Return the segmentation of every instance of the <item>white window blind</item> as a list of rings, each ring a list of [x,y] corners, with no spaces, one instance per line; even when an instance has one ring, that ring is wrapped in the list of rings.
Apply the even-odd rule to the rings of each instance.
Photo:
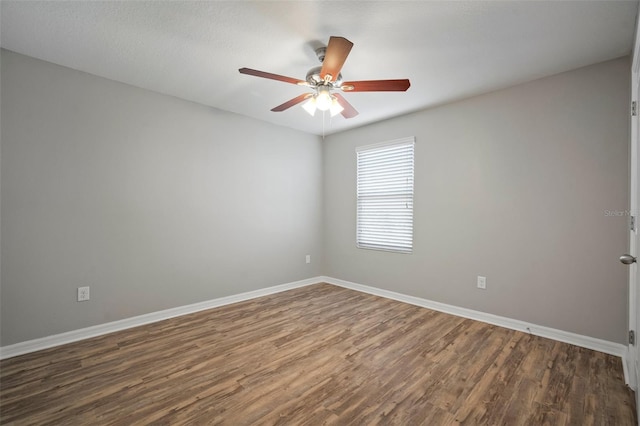
[[[406,253],[411,253],[413,246],[413,198],[414,176],[414,144],[415,138],[411,137],[384,143],[357,148],[357,247]]]

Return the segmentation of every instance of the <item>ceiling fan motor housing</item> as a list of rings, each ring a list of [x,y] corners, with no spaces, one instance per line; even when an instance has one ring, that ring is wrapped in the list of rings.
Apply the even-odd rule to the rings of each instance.
[[[343,74],[339,73],[335,81],[330,83],[326,83],[320,76],[320,74],[322,67],[318,66],[310,69],[307,73],[306,77],[306,81],[311,85],[315,87],[319,85],[326,84],[330,85],[333,88],[339,88],[342,83],[342,75]]]

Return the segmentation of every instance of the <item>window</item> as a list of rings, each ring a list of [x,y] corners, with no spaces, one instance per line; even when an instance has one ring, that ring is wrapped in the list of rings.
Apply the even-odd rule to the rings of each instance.
[[[411,253],[413,245],[413,196],[414,174],[414,136],[384,143],[357,148],[357,247],[362,248],[407,253]]]

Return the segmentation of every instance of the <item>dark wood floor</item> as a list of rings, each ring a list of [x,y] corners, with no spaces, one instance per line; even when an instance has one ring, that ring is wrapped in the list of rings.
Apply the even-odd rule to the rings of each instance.
[[[71,424],[164,424],[293,425],[348,424],[445,425],[451,424],[488,425],[636,425],[634,395],[624,384],[620,358],[578,347],[325,284],[318,284],[1,361],[0,366],[0,421],[4,423],[50,425]]]

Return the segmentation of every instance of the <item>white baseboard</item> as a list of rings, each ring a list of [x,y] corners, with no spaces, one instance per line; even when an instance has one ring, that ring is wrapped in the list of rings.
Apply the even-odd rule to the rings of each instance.
[[[135,327],[209,309],[256,298],[322,282],[438,311],[532,334],[613,355],[621,357],[626,384],[630,384],[627,363],[627,347],[621,344],[538,325],[526,322],[442,303],[325,276],[320,276],[303,280],[201,302],[151,313],[121,320],[14,344],[0,348],[0,360],[85,339]]]
[[[631,375],[632,368],[634,367],[630,367],[629,363],[632,362],[632,356],[629,352],[628,346],[625,350],[625,354],[622,357],[623,370],[626,384],[635,392],[637,393],[638,389],[638,385],[636,380],[635,373]]]
[[[627,355],[628,349],[625,345],[578,334],[547,327],[509,318],[446,304],[364,285],[324,276],[320,278],[326,283],[403,302],[430,309],[511,329],[551,339],[620,357],[622,361],[625,383],[630,384],[627,366]]]
[[[205,310],[252,299],[321,282],[322,278],[317,277],[238,294],[219,298],[155,312],[76,330],[23,342],[7,346],[0,347],[0,359],[4,359],[94,337],[143,325]]]

